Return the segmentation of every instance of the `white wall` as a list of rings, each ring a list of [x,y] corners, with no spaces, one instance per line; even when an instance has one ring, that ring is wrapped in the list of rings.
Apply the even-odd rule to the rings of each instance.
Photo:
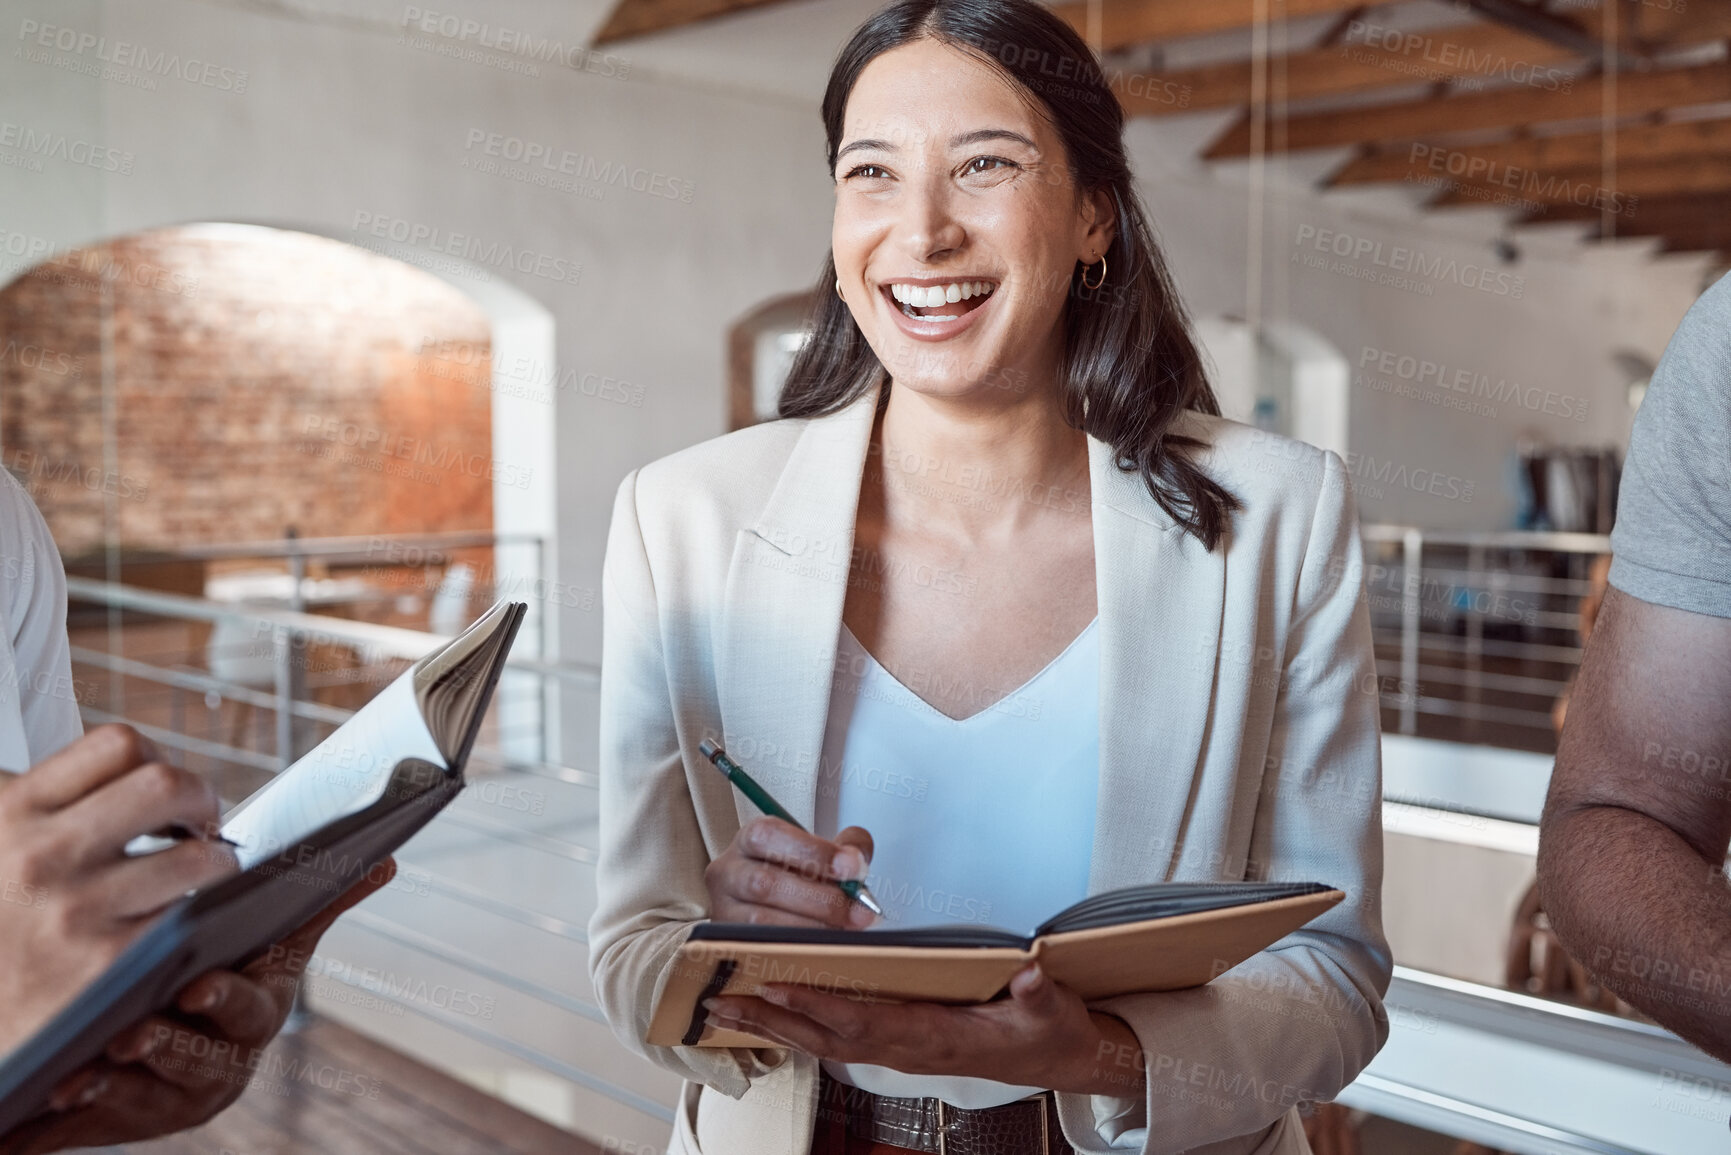
[[[1438,528],[1510,528],[1515,509],[1507,478],[1518,439],[1577,446],[1625,445],[1632,416],[1611,353],[1627,347],[1657,360],[1676,325],[1702,288],[1706,261],[1697,255],[1651,259],[1648,242],[1621,242],[1611,250],[1581,245],[1576,231],[1557,224],[1512,232],[1521,259],[1504,265],[1493,251],[1492,240],[1507,231],[1498,212],[1478,209],[1420,212],[1399,189],[1317,194],[1302,183],[1327,167],[1319,157],[1270,162],[1263,218],[1263,319],[1296,321],[1334,345],[1353,367],[1349,435],[1362,519]],[[1252,315],[1247,292],[1251,201],[1247,163],[1203,167],[1193,158],[1230,116],[1205,114],[1132,124],[1130,139],[1143,194],[1192,315]],[[1444,366],[1447,378],[1466,370],[1467,392],[1429,387],[1434,396],[1487,405],[1495,414],[1451,408],[1387,388],[1420,384],[1377,370],[1382,352]],[[1395,252],[1409,249],[1442,275],[1404,274],[1418,292],[1348,276],[1342,265],[1377,277],[1415,259]],[[1414,479],[1435,472],[1457,480],[1439,496],[1377,478],[1390,463]],[[1482,375],[1507,397],[1502,381],[1517,385],[1532,409],[1472,396],[1472,379]],[[1488,271],[1490,292],[1471,286]],[[1446,495],[1464,490],[1472,483],[1471,501]],[[1336,246],[1360,257],[1336,257]]]
[[[560,375],[572,387],[556,393],[561,570],[573,580],[594,585],[613,488],[626,468],[719,431],[724,421],[724,333],[728,323],[763,298],[811,283],[826,244],[829,196],[817,117],[783,98],[758,98],[541,64],[538,78],[398,45],[390,28],[268,14],[182,0],[111,4],[26,0],[0,26],[12,43],[0,80],[0,117],[123,149],[131,172],[107,174],[49,159],[41,174],[0,166],[1,229],[59,246],[167,223],[229,219],[284,225],[385,243],[353,230],[358,214],[399,219],[583,266],[576,284],[502,269],[498,274],[548,307],[555,319]],[[65,26],[249,73],[243,95],[162,77],[156,91],[80,77],[60,68],[12,58],[22,20]],[[470,131],[494,132],[665,176],[690,202],[605,186],[601,201],[528,186],[463,168]],[[563,653],[593,659],[600,635],[595,615],[575,614],[565,624]],[[88,61],[91,55],[49,51],[56,60]],[[600,390],[641,402],[599,399]],[[584,28],[561,33],[574,45]]]
[[[623,49],[595,74],[543,63],[534,77],[397,43],[403,9],[385,0],[294,0],[271,13],[183,0],[24,2],[0,32],[26,48],[23,20],[55,24],[248,73],[244,95],[164,77],[153,92],[14,57],[0,78],[6,119],[125,151],[130,173],[107,174],[49,159],[41,174],[0,166],[7,233],[60,245],[175,221],[234,218],[356,236],[357,214],[407,221],[583,266],[576,284],[504,270],[499,274],[545,305],[555,318],[560,374],[575,387],[557,393],[559,570],[566,582],[594,585],[613,485],[628,467],[722,430],[725,325],[768,296],[806,286],[823,255],[829,201],[814,87],[862,4],[841,0],[749,15],[750,28],[779,34],[755,60],[728,24]],[[1270,167],[1264,223],[1262,316],[1302,323],[1336,346],[1355,368],[1350,423],[1364,517],[1442,527],[1503,528],[1512,514],[1507,459],[1520,436],[1574,444],[1622,444],[1631,419],[1609,353],[1625,346],[1655,358],[1702,282],[1698,258],[1646,259],[1639,241],[1620,251],[1586,250],[1562,230],[1520,232],[1521,261],[1502,266],[1490,249],[1498,218],[1484,209],[1418,214],[1397,191],[1318,196],[1300,185],[1319,166],[1304,158]],[[1192,158],[1227,117],[1207,114],[1132,124],[1132,153],[1180,288],[1193,314],[1252,315],[1247,289],[1248,183],[1243,165],[1204,167]],[[464,169],[471,131],[493,132],[663,174],[693,193],[688,204],[609,186],[598,201]],[[1410,384],[1375,368],[1381,351],[1557,395],[1555,407],[1587,411],[1580,421],[1497,403],[1493,417],[1382,390]],[[1308,257],[1339,261],[1322,243],[1336,236],[1375,254],[1350,263],[1373,273],[1400,247],[1497,278],[1490,294],[1445,277],[1416,277],[1417,294],[1297,263]],[[604,5],[569,8],[525,1],[475,13],[577,44]],[[1375,479],[1389,464],[1471,482],[1472,501],[1437,496]],[[572,659],[594,658],[599,635],[594,613],[566,615],[559,651]],[[611,403],[594,395],[601,381],[641,405]],[[91,62],[91,53],[49,52],[60,62]]]
[[[539,77],[396,43],[404,7],[389,0],[279,0],[247,6],[193,0],[16,0],[1,19],[0,121],[118,150],[126,171],[109,173],[49,158],[40,171],[0,162],[0,262],[28,265],[32,252],[168,223],[235,219],[352,236],[359,213],[460,233],[551,262],[581,262],[576,283],[503,269],[498,274],[552,313],[561,382],[546,418],[556,429],[557,578],[575,588],[596,587],[613,490],[626,469],[723,430],[726,326],[765,299],[809,286],[826,247],[830,198],[816,105],[826,63],[870,0],[810,0],[621,49],[625,78],[542,63]],[[1625,252],[1587,254],[1565,239],[1522,235],[1522,262],[1501,267],[1488,248],[1497,228],[1482,211],[1421,216],[1391,193],[1321,198],[1275,173],[1264,225],[1262,319],[1302,324],[1336,346],[1354,367],[1349,446],[1368,474],[1391,464],[1472,483],[1470,503],[1361,478],[1364,518],[1445,527],[1502,528],[1513,510],[1505,482],[1508,455],[1521,435],[1579,444],[1623,443],[1630,420],[1609,352],[1626,346],[1655,358],[1702,282],[1699,260],[1652,262]],[[1242,169],[1205,169],[1192,159],[1221,117],[1134,125],[1132,151],[1182,292],[1193,313],[1246,316],[1250,202]],[[1581,423],[1499,406],[1495,416],[1472,415],[1376,390],[1359,366],[1366,348],[1512,380],[1588,404]],[[692,190],[690,204],[607,186],[599,200],[510,181],[464,165],[485,156],[465,144],[478,129],[651,171]],[[93,55],[49,50],[47,63],[26,56],[25,20],[62,26],[247,74],[244,94],[162,76],[153,91],[73,72]],[[1324,231],[1520,277],[1521,292],[1485,293],[1440,279],[1422,296],[1297,264]],[[445,5],[577,44],[605,11],[604,1],[514,3]],[[566,660],[594,660],[599,646],[599,614],[568,612],[558,650]],[[592,767],[592,702],[568,711],[567,760]]]
[[[557,430],[557,575],[572,587],[595,588],[614,489],[626,469],[722,430],[725,415],[724,338],[728,324],[763,299],[811,284],[827,241],[829,196],[819,124],[811,109],[787,100],[654,80],[641,71],[620,77],[544,64],[536,77],[397,44],[389,25],[403,7],[381,4],[362,22],[286,6],[248,10],[190,0],[24,0],[1,15],[0,122],[118,151],[117,173],[44,158],[41,171],[0,163],[0,257],[13,272],[55,248],[169,223],[209,220],[270,223],[364,241],[390,254],[390,243],[353,231],[358,214],[408,221],[528,253],[548,271],[582,263],[576,282],[504,269],[493,272],[547,308],[555,326],[558,388],[542,419]],[[603,184],[600,200],[517,183],[463,167],[471,129],[502,134],[657,174],[656,190],[691,191],[689,202]],[[154,89],[75,74],[95,53],[46,49],[47,63],[25,57],[24,20],[106,38],[106,53],[122,41],[246,75],[244,94],[160,76]],[[669,1078],[612,1049],[605,1028],[578,1024],[569,1039],[539,1037],[535,1044],[643,1094],[665,1100]],[[545,879],[502,878],[516,902],[584,918],[593,884],[588,867],[558,860]],[[560,1114],[593,1136],[647,1143],[666,1135],[663,1123],[578,1093]],[[577,44],[589,29],[552,5],[474,11]],[[599,613],[566,610],[559,650],[568,658],[595,660],[599,645]],[[409,1017],[380,1024],[397,1045],[454,1055],[455,1042]],[[568,764],[593,769],[592,708],[569,702]],[[500,366],[496,386],[541,386],[547,368]],[[552,980],[576,999],[589,995],[579,955]],[[364,934],[353,931],[330,945],[360,959]],[[435,268],[439,257],[426,243],[406,255]],[[455,934],[455,946],[474,951],[489,945]],[[558,836],[592,844],[593,832]],[[0,162],[15,154],[0,137]]]

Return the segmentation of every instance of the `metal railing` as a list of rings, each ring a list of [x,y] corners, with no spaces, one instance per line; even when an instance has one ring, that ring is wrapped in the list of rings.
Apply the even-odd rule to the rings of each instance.
[[[1350,1107],[1514,1155],[1626,1155],[1723,1150],[1730,1068],[1657,1026],[1571,1005],[1398,967],[1384,1002],[1391,1024],[1386,1046],[1338,1099]]]
[[[1594,557],[1610,552],[1607,535],[1552,532],[1435,532],[1408,526],[1363,525],[1366,577],[1387,730],[1553,753],[1554,737],[1551,707],[1568,689],[1581,656],[1580,605],[1593,588],[1588,577]]]
[[[69,599],[106,608],[103,622],[74,630],[75,684],[105,686],[109,692],[80,694],[86,725],[124,720],[161,746],[251,790],[353,715],[354,708],[315,699],[319,687],[304,676],[311,645],[338,646],[366,681],[381,685],[446,637],[429,631],[264,605],[238,604],[78,577],[68,577]],[[532,971],[537,951],[518,955],[497,949],[487,938],[437,933],[443,925],[510,924],[580,954],[588,949],[584,921],[538,902],[522,888],[464,869],[478,855],[508,855],[544,878],[565,878],[567,870],[594,864],[592,841],[552,823],[488,810],[459,798],[428,831],[463,840],[456,855],[412,841],[397,855],[403,878],[441,907],[400,911],[374,902],[345,916],[338,933],[349,952],[419,960],[403,968],[414,974],[445,966],[472,976],[471,984],[525,1007],[510,1024],[475,1021],[337,968],[319,981],[355,989],[472,1043],[663,1123],[672,1118],[666,1103],[611,1076],[629,1061],[603,1031],[603,1041],[579,1053],[538,1040],[526,1026],[565,1017],[586,1024],[604,1024],[604,1017],[586,988],[586,966],[572,967],[573,990]],[[568,764],[541,744],[531,755],[500,725],[501,702],[514,686],[518,699],[546,702],[549,687],[592,692],[599,684],[598,666],[515,655],[509,659],[485,732],[470,755],[470,784],[508,782],[564,791],[574,815],[591,814],[597,778],[592,768]],[[374,561],[383,542],[394,548],[444,551],[493,545],[493,534],[449,534],[391,538],[290,540],[177,552],[176,558],[288,560],[296,589],[307,579],[306,560]],[[224,627],[252,639],[249,657],[270,664],[269,688],[225,678],[208,668],[209,647],[164,645],[161,638],[171,628]],[[244,707],[275,718],[267,747],[199,731],[184,703],[201,696],[214,715]],[[484,602],[511,589],[476,591]],[[412,925],[436,913],[430,925]]]
[[[1481,741],[1549,726],[1543,707],[1566,683],[1580,650],[1573,628],[1591,557],[1608,549],[1605,537],[1577,534],[1437,534],[1405,526],[1364,526],[1366,580],[1391,731],[1448,730]],[[352,716],[351,707],[314,699],[319,687],[294,676],[312,639],[346,647],[360,671],[389,676],[442,640],[429,631],[348,619],[296,609],[237,604],[74,577],[68,581],[71,598],[109,608],[106,636],[75,636],[74,663],[97,677],[133,684],[132,692],[83,703],[86,721],[127,720],[164,746],[259,779],[282,768],[308,741]],[[496,936],[472,934],[476,920],[544,938],[549,951],[587,952],[584,918],[526,897],[524,888],[464,869],[475,853],[494,851],[541,863],[546,877],[572,878],[586,896],[595,852],[590,839],[508,815],[454,807],[428,829],[468,840],[469,859],[419,852],[412,841],[398,857],[406,875],[440,907],[405,911],[369,902],[338,924],[347,949],[384,951],[419,960],[414,966],[460,970],[477,986],[520,1001],[526,1012],[512,1023],[483,1023],[342,972],[327,976],[332,984],[390,1004],[439,1030],[619,1105],[660,1126],[671,1118],[667,1096],[645,1088],[642,1069],[604,1030],[602,1013],[579,975],[576,990],[535,971],[537,951],[512,951]],[[200,666],[200,654],[178,651],[137,652],[126,643],[126,619],[242,628],[270,658],[270,687],[237,683]],[[501,777],[576,793],[576,812],[592,812],[596,772],[541,750],[530,758],[503,741],[482,741],[471,758],[471,778]],[[201,696],[274,716],[274,746],[255,748],[199,733],[177,703]],[[202,550],[206,558],[377,558],[379,539],[319,539]],[[506,668],[544,700],[547,686],[580,691],[591,711],[600,674],[596,666],[518,656]],[[438,549],[485,546],[484,535],[439,535]],[[538,1032],[548,1023],[571,1023],[553,1043]],[[1495,693],[1525,698],[1525,706],[1484,700]],[[394,539],[395,545],[433,547],[428,537]],[[1394,1116],[1395,1087],[1377,1101]],[[1458,1106],[1432,1104],[1444,1114]]]

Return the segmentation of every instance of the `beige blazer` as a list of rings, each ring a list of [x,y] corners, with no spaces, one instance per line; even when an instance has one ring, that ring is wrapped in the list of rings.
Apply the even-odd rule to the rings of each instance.
[[[1168,879],[1313,879],[1345,889],[1346,901],[1203,989],[1102,1000],[1094,1006],[1123,1018],[1140,1038],[1142,1054],[1122,1057],[1133,1098],[1058,1096],[1062,1128],[1078,1151],[1261,1153],[1306,1151],[1295,1104],[1331,1098],[1360,1072],[1386,1039],[1390,955],[1381,927],[1379,699],[1355,514],[1346,470],[1337,455],[1221,419],[1187,413],[1184,430],[1207,444],[1198,462],[1244,503],[1227,540],[1210,554],[1157,507],[1138,475],[1115,469],[1108,445],[1088,438],[1099,621],[1099,785],[1090,892]],[[590,925],[593,988],[623,1044],[688,1080],[677,1112],[674,1149],[706,1155],[805,1155],[814,1126],[817,1060],[782,1050],[656,1048],[643,1043],[656,994],[688,929],[708,914],[704,869],[756,812],[697,752],[703,738],[718,737],[803,823],[811,822],[857,504],[877,396],[875,389],[838,414],[757,425],[677,452],[629,474],[618,489],[604,567],[604,646],[601,678],[599,901]]]

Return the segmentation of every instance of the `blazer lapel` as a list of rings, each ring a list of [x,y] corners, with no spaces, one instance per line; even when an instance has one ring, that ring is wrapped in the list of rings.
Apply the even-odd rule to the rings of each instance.
[[[1210,554],[1156,505],[1139,473],[1126,473],[1115,467],[1111,446],[1088,437],[1100,637],[1100,754],[1096,827],[1090,878],[1090,893],[1172,878],[1200,774],[1199,760],[1212,709],[1224,597],[1226,544]]]
[[[839,413],[806,424],[758,520],[736,534],[717,639],[717,692],[724,728],[723,742],[730,753],[809,829],[814,821],[817,776],[850,563],[859,493],[879,393],[876,386]],[[759,815],[754,806],[733,791],[742,823]]]
[[[1224,548],[1209,554],[1154,503],[1139,475],[1115,468],[1111,447],[1089,436],[1088,447],[1101,642],[1098,804],[1090,883],[1092,893],[1172,877],[1192,804],[1214,692],[1225,583]],[[833,417],[808,422],[758,520],[736,534],[717,637],[717,690],[727,749],[808,828],[814,821],[816,784],[851,556],[859,492],[879,392],[876,387]],[[732,791],[741,822],[758,816],[751,804]]]

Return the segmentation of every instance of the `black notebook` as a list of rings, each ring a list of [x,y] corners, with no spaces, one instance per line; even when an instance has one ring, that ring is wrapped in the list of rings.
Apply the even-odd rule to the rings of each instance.
[[[465,764],[527,606],[502,601],[462,634],[421,659],[303,758],[282,772],[225,816],[221,832],[237,844],[243,872],[171,905],[117,960],[31,1038],[0,1060],[0,1137],[39,1113],[56,1083],[102,1054],[109,1041],[125,1028],[167,1007],[190,980],[210,970],[243,965],[316,915],[417,832],[462,790]]]

